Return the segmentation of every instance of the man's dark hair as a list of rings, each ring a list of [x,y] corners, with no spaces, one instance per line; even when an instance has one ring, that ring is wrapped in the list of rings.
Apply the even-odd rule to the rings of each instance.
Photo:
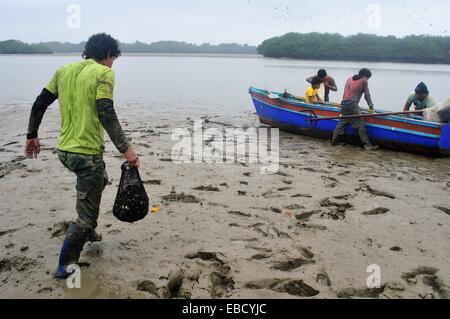
[[[425,83],[421,82],[416,88],[415,90],[416,94],[429,94],[429,92],[428,88]]]
[[[366,68],[364,68],[360,70],[358,75],[359,75],[360,78],[366,77],[367,78],[371,78],[372,76],[372,74],[370,70]]]
[[[319,84],[323,83],[323,80],[318,76],[316,76],[312,78],[311,82],[312,86],[321,85]]]
[[[320,77],[322,79],[326,77],[327,75],[327,73],[325,69],[321,69],[318,71],[318,75],[317,73],[318,77]]]
[[[372,74],[370,70],[366,68],[364,68],[359,71],[358,75],[355,75],[353,78],[354,81],[359,80],[365,77],[369,79],[372,77]]]
[[[121,54],[121,50],[120,50],[118,41],[111,36],[105,33],[96,34],[91,36],[88,40],[85,46],[85,49],[82,56],[85,59],[94,59],[98,61],[104,60],[110,57],[119,57]]]

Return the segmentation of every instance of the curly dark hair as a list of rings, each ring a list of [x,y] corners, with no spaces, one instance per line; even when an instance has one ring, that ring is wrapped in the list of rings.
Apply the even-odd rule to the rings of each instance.
[[[358,75],[355,75],[353,78],[354,81],[359,80],[365,77],[369,79],[372,77],[372,73],[369,69],[365,68],[364,68],[359,71]]]
[[[106,59],[110,57],[118,57],[121,55],[121,51],[119,47],[119,42],[108,34],[104,33],[100,33],[91,36],[88,40],[85,46],[85,49],[82,55],[83,59],[94,59],[100,61]]]

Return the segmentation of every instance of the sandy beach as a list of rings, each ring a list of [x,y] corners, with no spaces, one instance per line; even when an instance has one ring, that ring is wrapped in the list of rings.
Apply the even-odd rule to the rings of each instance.
[[[178,164],[171,162],[171,131],[178,127],[190,127],[192,119],[154,112],[150,106],[144,114],[131,108],[119,109],[119,116],[141,157],[142,165],[140,172],[153,205],[160,205],[162,210],[133,225],[121,223],[113,216],[112,209],[120,177],[121,157],[108,140],[106,147],[105,160],[111,181],[104,194],[98,228],[104,242],[86,245],[82,257],[82,289],[68,289],[63,281],[56,281],[52,276],[68,223],[75,219],[75,177],[58,161],[55,147],[59,129],[59,113],[55,106],[47,113],[39,133],[43,147],[39,160],[27,160],[22,154],[30,106],[18,105],[0,111],[0,243],[0,298],[392,298],[450,298],[450,176],[448,159],[437,159],[383,150],[369,153],[352,146],[332,148],[327,142],[281,132],[281,168],[277,175],[261,175],[259,166],[236,164],[232,165]],[[367,289],[368,268],[377,264],[381,269],[382,285],[380,289]],[[183,281],[180,292],[172,297],[167,288],[169,280],[178,275]],[[258,126],[256,115],[249,113],[244,116]],[[218,121],[207,126],[222,128]]]

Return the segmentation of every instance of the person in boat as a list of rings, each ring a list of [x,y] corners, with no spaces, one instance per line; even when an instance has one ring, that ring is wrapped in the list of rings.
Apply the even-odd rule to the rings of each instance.
[[[414,103],[415,111],[420,111],[429,108],[433,107],[437,104],[434,98],[430,94],[428,88],[424,82],[419,83],[414,92],[409,95],[404,108],[404,112],[408,112]]]
[[[326,102],[330,102],[330,97],[329,99],[330,91],[337,92],[338,90],[335,80],[330,76],[328,75],[326,69],[322,69],[318,71],[317,75],[321,80],[324,86],[325,91],[324,96],[325,103]],[[314,77],[309,77],[307,80],[308,83],[313,83],[311,82]]]
[[[91,36],[87,42],[83,56],[84,60],[63,66],[58,69],[51,80],[34,102],[29,120],[25,153],[28,158],[37,158],[40,152],[40,142],[38,136],[38,130],[47,108],[59,98],[61,118],[61,131],[58,141],[57,150],[58,156],[63,165],[77,176],[77,196],[76,209],[78,217],[76,221],[70,225],[59,256],[59,264],[54,276],[60,279],[65,279],[70,275],[67,270],[69,266],[77,263],[85,243],[99,241],[103,238],[95,232],[102,194],[108,181],[103,159],[104,145],[104,130],[106,130],[112,141],[131,166],[139,166],[139,158],[122,129],[114,109],[113,96],[115,77],[112,67],[113,63],[121,54],[118,41],[104,33]]]
[[[305,99],[307,103],[317,104],[323,102],[320,96],[318,91],[322,83],[322,79],[317,76],[311,80],[311,84],[306,91],[305,95]]]
[[[372,75],[371,71],[365,68],[360,70],[358,74],[348,79],[345,88],[344,96],[341,105],[341,112],[342,116],[361,115],[361,110],[359,106],[359,103],[363,94],[368,105],[370,114],[374,112],[374,106],[370,94],[368,82]],[[347,125],[351,125],[358,133],[361,140],[366,150],[374,150],[379,148],[372,145],[369,139],[365,122],[363,118],[352,118],[348,119],[344,118],[345,119],[340,119],[333,136],[332,145],[338,145],[340,140],[345,134]]]

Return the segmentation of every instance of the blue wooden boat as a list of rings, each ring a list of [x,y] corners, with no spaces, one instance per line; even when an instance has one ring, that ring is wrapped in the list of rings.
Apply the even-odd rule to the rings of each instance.
[[[335,104],[323,104],[317,105],[308,103],[301,98],[251,87],[249,91],[261,123],[290,132],[302,135],[326,139],[331,139],[339,119],[314,120],[318,118],[340,117],[340,108]],[[367,118],[366,122],[369,136],[372,142],[380,147],[429,155],[435,155],[450,156],[450,124],[443,124],[425,121],[421,119],[395,115],[383,116]],[[361,144],[356,132],[349,126],[346,132],[346,142],[353,144]]]

